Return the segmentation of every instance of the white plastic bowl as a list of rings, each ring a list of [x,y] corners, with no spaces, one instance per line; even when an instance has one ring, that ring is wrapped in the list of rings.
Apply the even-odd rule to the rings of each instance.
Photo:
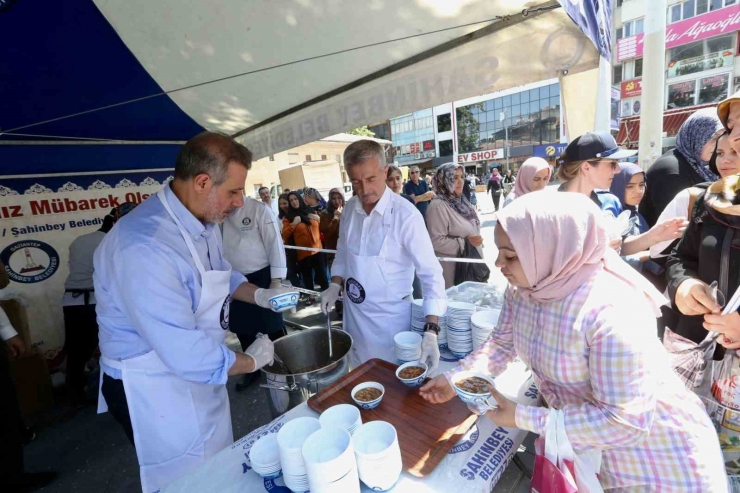
[[[376,408],[381,402],[385,392],[384,386],[376,382],[366,382],[359,384],[352,389],[351,394],[353,400],[361,409],[368,410]],[[355,394],[360,390],[364,389],[366,388],[375,388],[381,390],[381,396],[373,401],[368,402],[364,401],[360,401],[355,398]]]
[[[269,299],[269,302],[273,310],[281,312],[294,308],[297,306],[299,298],[299,293],[296,291],[291,291],[281,295],[275,296]]]
[[[405,385],[409,387],[418,387],[422,385],[425,379],[428,372],[428,367],[425,363],[421,363],[417,361],[405,363],[399,366],[396,371],[396,377]],[[403,369],[408,367],[420,367],[424,369],[424,373],[417,377],[409,379],[404,379],[400,377],[400,373]]]

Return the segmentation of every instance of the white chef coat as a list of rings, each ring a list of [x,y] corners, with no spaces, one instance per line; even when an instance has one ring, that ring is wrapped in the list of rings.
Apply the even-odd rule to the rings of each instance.
[[[394,273],[404,271],[413,265],[422,285],[424,296],[424,314],[440,316],[446,312],[447,300],[441,265],[435,256],[432,244],[423,218],[417,208],[406,199],[394,193],[386,186],[385,191],[370,214],[365,213],[360,197],[353,197],[347,202],[340,219],[340,229],[336,255],[331,272],[332,276],[339,276],[345,280],[347,249],[356,255],[371,257],[379,255],[387,234],[389,243],[387,251],[392,253],[385,258],[385,266],[390,283],[395,278]],[[352,237],[348,237],[349,215],[358,215],[355,219],[362,223],[362,228],[353,228]],[[384,215],[393,209],[394,213],[388,228],[384,234]],[[408,287],[408,294],[412,294],[412,285],[398,287],[400,291]]]
[[[69,272],[64,285],[65,290],[80,290],[93,289],[93,275],[94,271],[93,260],[93,256],[95,251],[104,238],[106,233],[99,230],[78,237],[70,244],[69,251]],[[66,293],[63,294],[62,306],[73,306],[84,305],[85,297],[79,295],[75,297],[72,293]],[[90,293],[89,300],[89,304],[96,304],[94,293]]]
[[[9,339],[18,335],[17,331],[15,330],[3,309],[0,306],[0,340],[5,341]]]
[[[233,213],[225,220],[222,227],[224,256],[231,265],[233,269],[244,274],[254,273],[270,265],[271,279],[284,279],[287,275],[287,265],[284,247],[277,220],[267,204],[249,197],[245,197],[244,206]]]

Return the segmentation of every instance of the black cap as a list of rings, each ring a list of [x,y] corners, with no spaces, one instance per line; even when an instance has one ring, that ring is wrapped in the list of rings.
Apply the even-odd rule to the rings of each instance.
[[[589,132],[574,139],[567,147],[561,156],[559,162],[561,164],[596,159],[611,159],[618,160],[633,156],[638,152],[635,150],[630,150],[619,147],[611,134],[607,132]]]

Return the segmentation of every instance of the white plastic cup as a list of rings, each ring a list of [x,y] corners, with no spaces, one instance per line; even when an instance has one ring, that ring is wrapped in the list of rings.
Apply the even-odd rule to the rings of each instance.
[[[361,414],[358,408],[350,404],[339,404],[329,408],[320,415],[319,419],[322,429],[334,427],[345,430],[352,434],[362,425]]]
[[[345,430],[333,427],[334,428],[324,428],[311,435],[305,442],[302,448],[302,453],[308,477],[310,491],[319,491],[323,485],[329,484],[340,480],[356,466],[354,451],[350,434]]]
[[[358,467],[359,478],[370,488],[378,490],[388,490],[398,481],[403,468],[397,432],[394,426],[384,421],[374,421],[362,425],[353,436],[353,440]]]

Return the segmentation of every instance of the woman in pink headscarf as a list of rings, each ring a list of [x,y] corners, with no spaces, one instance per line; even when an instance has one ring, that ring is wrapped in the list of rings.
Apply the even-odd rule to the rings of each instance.
[[[531,192],[544,190],[549,182],[551,174],[551,170],[549,164],[544,159],[537,157],[531,157],[524,162],[518,171],[514,189],[506,198],[503,205],[504,209],[515,199]]]
[[[597,207],[584,194],[558,193],[546,202],[527,194],[499,214],[494,238],[500,252],[496,264],[510,282],[500,319],[489,340],[448,373],[437,377],[420,388],[421,396],[433,403],[445,402],[456,396],[449,379],[460,370],[472,370],[496,377],[518,356],[531,369],[538,389],[549,407],[563,414],[566,433],[576,453],[601,452],[602,461],[599,477],[602,487],[616,491],[727,491],[727,481],[718,440],[712,424],[699,398],[687,390],[672,371],[667,356],[656,335],[655,315],[665,299],[609,247],[609,237]],[[547,428],[550,412],[547,408],[516,404],[492,389],[498,407],[485,414],[498,426],[519,428],[542,435]]]

